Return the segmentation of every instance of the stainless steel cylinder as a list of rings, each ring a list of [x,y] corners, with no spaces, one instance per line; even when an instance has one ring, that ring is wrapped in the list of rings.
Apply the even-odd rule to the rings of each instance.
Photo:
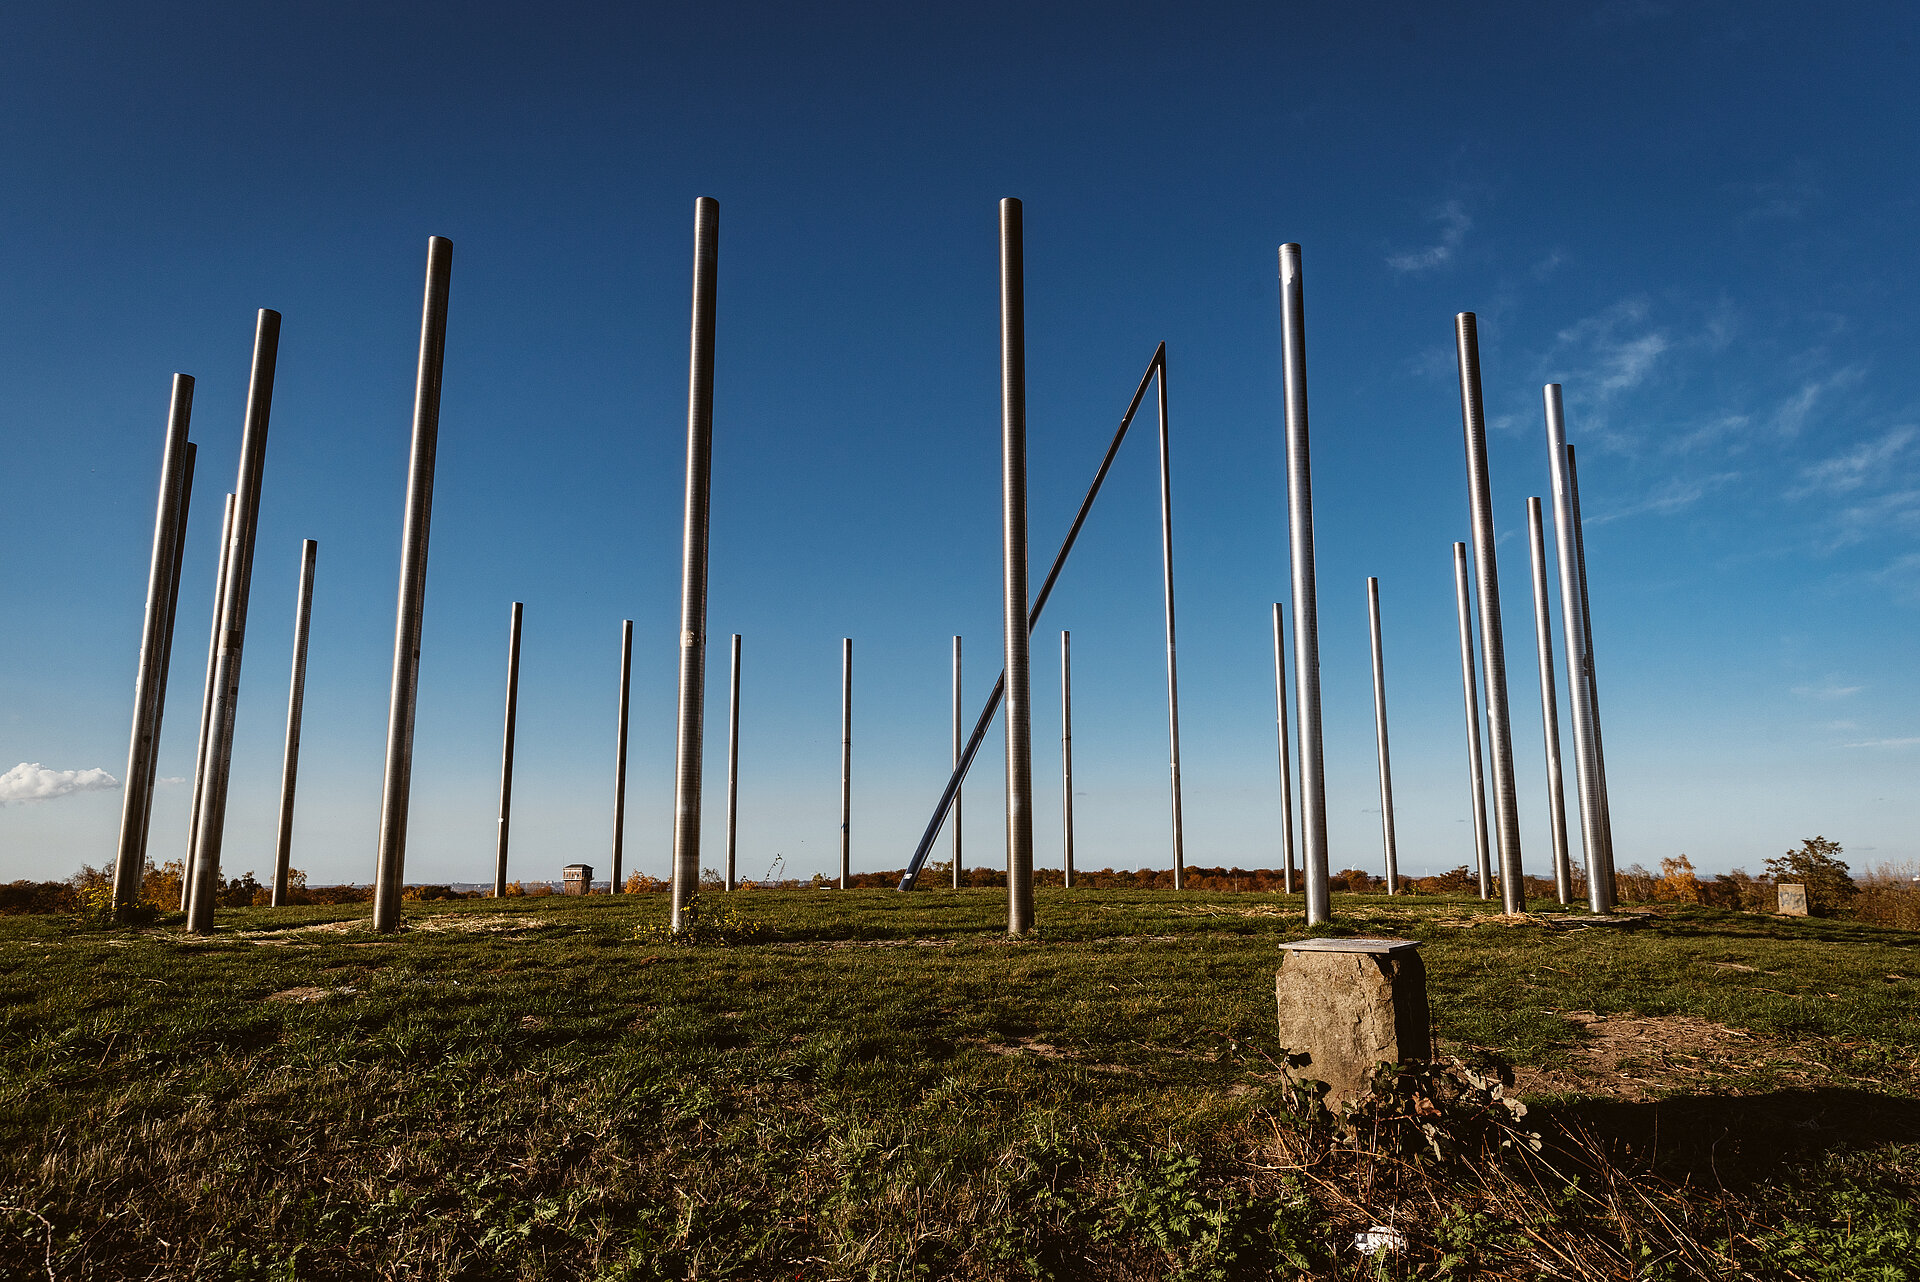
[[[436,236],[429,239],[405,516],[403,527],[393,669],[376,874],[373,922],[377,932],[398,930],[409,819],[412,755],[415,727],[434,476],[435,472],[452,254],[452,241]]]
[[[1070,632],[1064,629],[1061,634],[1061,701],[1062,735],[1061,741],[1063,792],[1062,796],[1063,838],[1063,887],[1070,890],[1073,886],[1074,864],[1074,837],[1073,820],[1074,798],[1071,716],[1071,665]]]
[[[713,198],[696,199],[690,351],[687,470],[684,517],[679,676],[678,680],[671,930],[681,931],[686,904],[697,892],[700,873],[704,729],[705,656],[714,368],[716,334],[719,207]]]
[[[1536,496],[1527,499],[1531,577],[1546,764],[1550,838],[1552,842],[1557,901],[1563,905],[1570,903],[1573,894],[1565,815],[1565,803],[1555,678],[1553,672],[1553,650],[1541,502]]]
[[[522,634],[523,602],[512,602],[510,612],[510,630],[503,738],[496,857],[493,893],[496,898],[505,897],[510,841],[512,791],[517,712],[518,681]]]
[[[741,653],[742,635],[733,633],[731,643],[728,755],[726,807],[726,890],[732,891],[738,888],[737,863],[737,818]]]
[[[1580,603],[1576,524],[1568,478],[1564,415],[1560,385],[1546,384],[1543,393],[1555,521],[1556,548],[1569,697],[1574,723],[1574,747],[1589,907],[1595,913],[1609,912],[1616,902],[1611,853],[1600,801],[1601,786],[1596,764],[1598,754],[1586,629]]]
[[[1494,814],[1498,845],[1502,910],[1509,914],[1525,912],[1526,902],[1500,606],[1497,561],[1475,315],[1465,311],[1456,316],[1455,331],[1478,603],[1480,612],[1482,668],[1486,698],[1488,735],[1494,786]]]
[[[956,634],[952,640],[952,766],[955,773],[960,772],[962,752],[963,715],[962,656],[962,637]],[[961,786],[955,782],[950,812],[952,845],[951,872],[953,889],[960,889],[963,883],[963,809]]]
[[[1590,692],[1596,769],[1598,777],[1600,812],[1610,869],[1613,864],[1613,842],[1611,829],[1610,798],[1605,761],[1603,719],[1597,684],[1597,663],[1594,646],[1586,559],[1584,549],[1584,523],[1575,446],[1569,443],[1566,449],[1567,482],[1573,519],[1572,523],[1575,560],[1578,572],[1581,620],[1585,636],[1587,660],[1587,680]]]
[[[1301,246],[1290,243],[1279,247],[1279,290],[1281,306],[1281,343],[1288,479],[1289,541],[1294,632],[1294,673],[1299,724],[1301,811],[1307,923],[1314,924],[1330,919],[1328,834],[1319,667],[1304,320],[1303,275]]]
[[[843,670],[841,710],[841,775],[840,798],[841,803],[839,888],[844,890],[849,888],[850,874],[851,760],[852,698],[852,643],[850,638],[843,638],[842,650]]]
[[[151,786],[163,712],[165,673],[179,544],[183,533],[181,515],[188,484],[189,432],[194,382],[190,376],[174,374],[167,426],[163,439],[160,480],[150,558],[150,572],[135,686],[128,763],[123,789],[123,807],[114,868],[112,906],[116,916],[125,916],[138,902],[143,880],[151,811]]]
[[[1007,791],[1006,812],[1009,935],[1025,935],[1033,926],[1033,822],[1031,740],[1031,702],[1027,561],[1026,380],[1025,376],[1023,226],[1020,200],[1008,197],[1000,202],[1000,273],[1002,382],[1003,614]]]
[[[1176,890],[1184,889],[1185,860],[1184,855],[1175,609],[1171,523],[1170,460],[1168,437],[1168,404],[1165,347],[1163,342],[1157,353],[1158,372],[1159,447],[1164,595],[1167,648],[1171,796],[1170,807],[1174,884]]]
[[[170,670],[182,579],[187,532],[189,527],[197,457],[197,446],[189,440],[186,447],[180,501],[174,543],[174,559],[170,575],[169,604],[165,625],[155,707],[155,750],[149,760],[144,787],[145,793],[144,807],[148,817],[146,823],[150,833],[153,798],[157,777],[159,730],[164,720],[167,692],[170,686]],[[142,834],[140,861],[143,871],[148,862],[148,835]],[[183,875],[182,882],[185,891],[186,880]]]
[[[271,899],[272,907],[285,906],[289,901],[292,835],[312,600],[317,554],[317,541],[303,540],[296,610],[294,645],[283,761],[283,772]]]
[[[235,495],[229,492],[225,497],[218,556],[201,719],[196,751],[179,911],[187,912],[195,876],[195,855],[201,802],[209,763],[209,729],[213,702],[216,660],[220,635],[220,620],[230,559],[229,554],[235,511]]]
[[[1378,579],[1370,577],[1367,581],[1378,767],[1382,817],[1382,840],[1388,895],[1398,893],[1397,850],[1395,836],[1393,802],[1378,585]]]
[[[622,631],[616,738],[616,758],[613,829],[611,856],[610,894],[622,893],[627,770],[633,626],[632,620],[623,620]]]
[[[1467,743],[1473,831],[1480,898],[1490,898],[1492,878],[1486,808],[1480,721],[1481,715],[1475,673],[1475,651],[1472,618],[1473,608],[1465,543],[1455,542],[1453,548],[1461,665],[1467,732]]]
[[[1281,796],[1281,850],[1283,857],[1283,889],[1288,895],[1295,892],[1295,862],[1293,820],[1293,794],[1290,763],[1283,634],[1282,606],[1275,602],[1272,607],[1279,777]]]
[[[241,440],[234,524],[219,624],[220,639],[215,664],[214,699],[209,724],[207,779],[202,793],[186,928],[193,934],[204,934],[212,929],[214,902],[218,889],[250,586],[281,318],[279,313],[264,308],[258,314],[249,389]]]

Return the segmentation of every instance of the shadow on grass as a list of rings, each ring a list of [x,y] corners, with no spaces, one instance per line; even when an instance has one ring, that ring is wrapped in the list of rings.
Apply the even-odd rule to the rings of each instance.
[[[1737,1190],[1753,1186],[1826,1153],[1861,1152],[1920,1142],[1920,1100],[1845,1087],[1819,1087],[1741,1096],[1677,1096],[1651,1102],[1585,1101],[1551,1106],[1535,1114],[1549,1148],[1569,1157],[1596,1148],[1620,1168],[1650,1170],[1665,1178]]]

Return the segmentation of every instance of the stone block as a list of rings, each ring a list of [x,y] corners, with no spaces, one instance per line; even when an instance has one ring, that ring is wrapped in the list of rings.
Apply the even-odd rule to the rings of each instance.
[[[1809,912],[1806,888],[1803,884],[1782,883],[1776,885],[1777,899],[1776,911],[1783,915],[1806,916]]]
[[[1365,1096],[1376,1064],[1430,1059],[1432,1048],[1425,972],[1416,941],[1372,938],[1320,938],[1285,943],[1276,985],[1280,1039],[1295,1080],[1326,1082],[1328,1106],[1336,1108]]]

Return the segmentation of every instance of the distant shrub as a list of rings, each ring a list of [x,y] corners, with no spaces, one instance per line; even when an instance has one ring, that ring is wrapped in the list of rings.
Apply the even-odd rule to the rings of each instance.
[[[1852,903],[1857,919],[1875,924],[1920,931],[1920,883],[1916,883],[1916,873],[1920,873],[1920,868],[1910,861],[1902,864],[1880,863],[1857,878],[1858,894]]]
[[[1809,913],[1816,916],[1841,916],[1847,913],[1859,891],[1845,863],[1838,858],[1844,849],[1837,843],[1818,836],[1804,840],[1799,848],[1767,861],[1766,867],[1775,882],[1800,883],[1806,887]]]
[[[626,878],[624,886],[625,893],[631,894],[648,893],[664,893],[671,889],[671,882],[635,871]]]

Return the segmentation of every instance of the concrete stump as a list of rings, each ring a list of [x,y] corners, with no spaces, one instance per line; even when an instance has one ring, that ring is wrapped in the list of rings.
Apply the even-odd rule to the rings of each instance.
[[[1429,1059],[1432,1050],[1425,972],[1416,941],[1375,938],[1315,938],[1281,944],[1283,958],[1276,979],[1279,1030],[1289,1072],[1296,1081],[1321,1081],[1329,1087],[1325,1102],[1334,1109],[1366,1096],[1375,1065]]]
[[[1782,883],[1776,886],[1777,896],[1777,913],[1784,915],[1807,916],[1809,912],[1806,888],[1803,884]]]

